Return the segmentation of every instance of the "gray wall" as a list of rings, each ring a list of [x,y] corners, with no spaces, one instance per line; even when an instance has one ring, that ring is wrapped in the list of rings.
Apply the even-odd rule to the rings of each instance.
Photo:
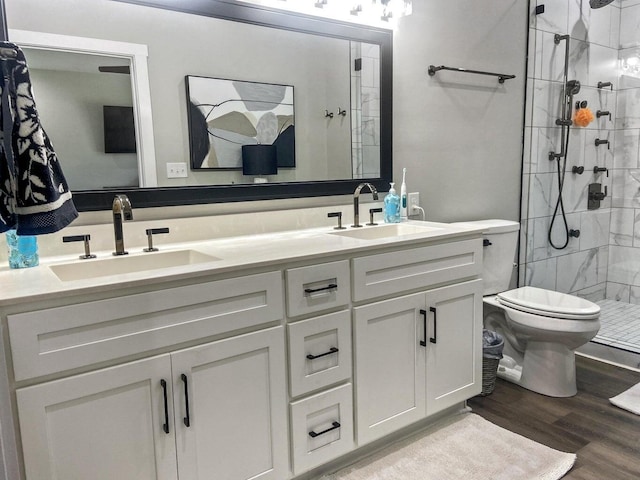
[[[398,185],[401,180],[402,168],[407,167],[408,191],[418,191],[428,220],[444,222],[486,218],[519,219],[523,112],[527,31],[527,2],[522,0],[494,0],[487,2],[468,0],[445,1],[413,1],[413,15],[401,19],[394,40],[394,178]],[[431,77],[426,74],[430,64],[514,74],[518,77],[500,85],[496,78],[442,71]]]

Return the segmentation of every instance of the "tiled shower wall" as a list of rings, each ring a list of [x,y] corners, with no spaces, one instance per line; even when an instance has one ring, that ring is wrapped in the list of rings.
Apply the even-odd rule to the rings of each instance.
[[[351,42],[351,92],[352,152],[353,174],[355,178],[372,178],[380,175],[380,154],[379,150],[380,128],[380,100],[379,69],[380,53],[379,46],[360,42]],[[360,59],[361,70],[355,70],[355,59]]]
[[[609,262],[606,295],[610,299],[640,304],[640,172],[639,155],[640,119],[640,73],[621,69],[617,96],[616,135],[613,177],[613,190],[611,216]],[[620,43],[619,57],[621,61],[631,58],[633,62],[640,63],[640,0],[623,0],[621,4]]]
[[[611,194],[604,200],[598,210],[587,210],[588,186],[592,183],[600,183],[612,193],[612,180],[616,178],[614,166],[616,111],[616,97],[618,89],[618,60],[622,4],[619,0],[604,8],[592,10],[587,0],[531,0],[527,91],[523,180],[521,271],[520,283],[583,296],[595,300],[604,298],[607,290],[607,268],[610,252]],[[572,128],[569,139],[567,167],[563,193],[564,205],[569,228],[580,230],[580,237],[571,238],[566,249],[558,250],[551,247],[547,237],[558,194],[557,163],[549,160],[549,151],[561,152],[560,128],[554,124],[560,114],[565,52],[565,42],[553,43],[556,34],[570,34],[569,79],[579,80],[582,87],[573,102],[586,100],[594,113],[598,110],[611,112],[611,121],[607,114],[595,120],[586,128]],[[552,241],[560,246],[565,241],[563,218],[558,214],[552,232]],[[592,172],[595,166],[610,169],[609,175]],[[595,146],[596,138],[609,140],[610,149],[605,145]],[[597,88],[598,82],[612,82],[614,88]],[[585,167],[582,175],[572,173],[572,166]],[[535,7],[543,5],[544,13],[535,15]]]

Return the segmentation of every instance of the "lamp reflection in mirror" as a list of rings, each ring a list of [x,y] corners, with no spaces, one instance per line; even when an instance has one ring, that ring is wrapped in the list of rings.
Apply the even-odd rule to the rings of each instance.
[[[243,175],[255,175],[254,183],[267,183],[267,179],[262,176],[267,175],[276,175],[278,170],[277,161],[277,150],[275,145],[266,145],[259,144],[255,145],[242,145],[242,159]]]

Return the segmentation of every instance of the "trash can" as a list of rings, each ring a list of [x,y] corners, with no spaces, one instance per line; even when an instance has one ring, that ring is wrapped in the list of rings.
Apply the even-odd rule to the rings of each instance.
[[[494,389],[499,361],[503,357],[502,353],[504,346],[504,340],[502,336],[496,332],[485,329],[483,331],[483,350],[482,373],[482,387],[481,396],[486,396],[492,393]]]

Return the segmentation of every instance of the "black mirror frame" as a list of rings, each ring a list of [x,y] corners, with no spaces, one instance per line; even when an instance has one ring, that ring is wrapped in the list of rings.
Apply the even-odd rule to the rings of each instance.
[[[183,0],[179,2],[172,0],[114,0],[122,2],[165,9],[299,32],[366,42],[380,45],[380,159],[381,165],[380,178],[365,180],[385,192],[392,178],[392,79],[393,31],[389,30],[324,19],[295,13],[287,13],[270,8],[233,3],[222,0]],[[78,211],[97,211],[111,209],[114,194],[126,193],[136,208],[171,206],[325,196],[351,194],[362,180],[351,179],[321,181],[234,185],[110,189],[76,192],[73,197]],[[0,0],[0,36],[2,40],[8,40],[8,33],[4,0]]]

